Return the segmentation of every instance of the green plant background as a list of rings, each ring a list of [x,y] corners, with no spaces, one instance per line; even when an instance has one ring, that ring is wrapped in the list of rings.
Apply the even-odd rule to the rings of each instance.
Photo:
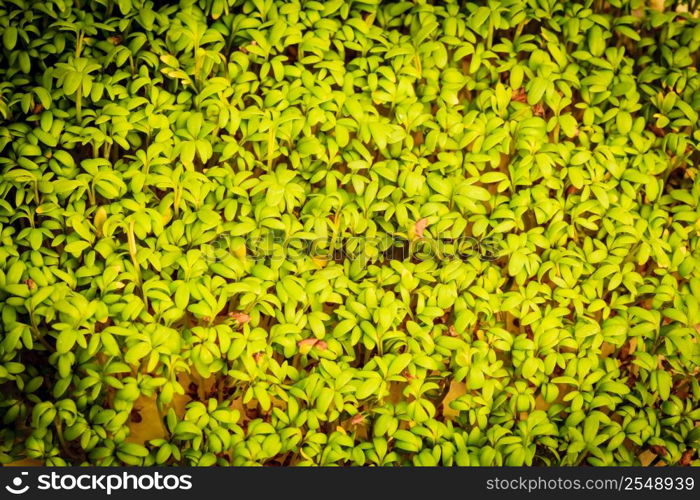
[[[428,1],[136,0],[0,0],[0,463],[128,465],[611,465],[698,464],[700,405],[700,185],[698,180],[700,80],[697,70],[700,27],[696,2],[493,0],[485,2]],[[395,255],[384,239],[403,240],[420,249],[438,240],[489,242],[461,258]],[[329,252],[345,244],[341,257],[306,252],[302,243],[314,241]]]

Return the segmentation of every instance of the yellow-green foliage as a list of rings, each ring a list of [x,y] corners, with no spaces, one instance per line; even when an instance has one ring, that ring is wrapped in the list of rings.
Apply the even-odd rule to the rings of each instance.
[[[29,458],[45,464],[318,465],[572,465],[697,464],[700,441],[700,248],[699,20],[696,1],[648,5],[642,0],[330,1],[272,0],[0,0],[0,464]]]

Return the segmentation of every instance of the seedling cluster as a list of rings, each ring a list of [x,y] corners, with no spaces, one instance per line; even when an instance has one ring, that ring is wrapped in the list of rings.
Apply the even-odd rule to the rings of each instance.
[[[699,21],[697,1],[589,0],[386,1],[374,0],[0,0],[0,464],[29,459],[47,465],[577,465],[697,464],[700,445],[700,128]]]

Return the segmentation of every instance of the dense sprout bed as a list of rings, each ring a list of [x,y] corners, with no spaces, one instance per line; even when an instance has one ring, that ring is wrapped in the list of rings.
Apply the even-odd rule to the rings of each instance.
[[[0,0],[0,420],[0,463],[29,459],[43,464],[324,465],[570,465],[697,464],[700,445],[700,247],[699,20],[694,2],[508,0],[481,2],[378,1],[188,0],[167,3],[137,0]]]

